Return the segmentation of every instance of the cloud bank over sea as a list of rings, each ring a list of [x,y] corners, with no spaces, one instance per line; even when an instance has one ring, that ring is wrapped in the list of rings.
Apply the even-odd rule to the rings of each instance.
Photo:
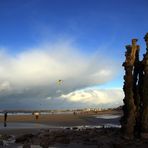
[[[96,87],[109,82],[115,78],[119,73],[119,65],[112,59],[107,56],[97,52],[96,53],[86,54],[82,53],[81,50],[74,46],[72,42],[66,41],[61,41],[48,44],[44,44],[37,47],[28,48],[14,55],[9,54],[6,50],[1,49],[0,52],[0,103],[0,107],[3,109],[18,109],[22,108],[26,109],[47,108],[45,109],[63,108],[67,108],[96,107],[102,104],[108,106],[116,106],[122,104],[123,94],[121,88],[104,89],[94,88],[90,88],[96,86]],[[58,80],[62,80],[61,84],[58,83]]]

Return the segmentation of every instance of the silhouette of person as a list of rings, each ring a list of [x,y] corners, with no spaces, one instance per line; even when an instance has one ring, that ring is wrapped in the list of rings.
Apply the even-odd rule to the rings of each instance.
[[[7,117],[8,113],[6,111],[4,114],[4,127],[8,126],[7,125]]]

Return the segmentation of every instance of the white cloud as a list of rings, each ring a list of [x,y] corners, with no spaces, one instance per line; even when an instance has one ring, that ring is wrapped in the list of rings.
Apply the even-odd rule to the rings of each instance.
[[[6,89],[6,91],[10,90],[10,83],[7,81],[3,81],[0,85],[0,91],[5,91]]]
[[[14,56],[12,56],[5,52],[0,52],[0,98],[6,98],[2,101],[10,101],[10,94],[12,99],[17,98],[25,102],[26,99],[28,98],[30,102],[34,100],[36,101],[51,100],[48,98],[57,98],[61,96],[61,94],[67,94],[66,99],[69,95],[69,101],[81,101],[81,99],[86,99],[84,100],[90,103],[92,102],[90,100],[95,101],[92,99],[90,99],[92,95],[97,97],[100,96],[98,101],[104,98],[106,100],[109,96],[104,93],[94,90],[93,92],[75,93],[74,97],[70,92],[77,90],[82,89],[89,86],[100,85],[109,81],[113,79],[118,73],[118,65],[112,60],[106,56],[100,55],[86,55],[82,53],[69,42],[56,42],[58,43],[44,45],[37,48],[28,49]],[[62,85],[58,85],[56,81],[60,79],[64,81]]]
[[[75,102],[87,103],[94,104],[101,104],[99,103],[105,104],[109,103],[113,105],[113,104],[119,102],[117,103],[122,104],[123,94],[123,93],[122,89],[92,89],[94,90],[90,89],[86,89],[88,90],[75,91],[65,95],[60,96],[63,98],[65,98],[70,101]]]

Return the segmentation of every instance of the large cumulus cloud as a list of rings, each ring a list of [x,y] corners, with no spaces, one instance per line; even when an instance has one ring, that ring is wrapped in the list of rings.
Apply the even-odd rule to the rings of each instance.
[[[65,95],[62,95],[61,98],[63,98],[68,99],[66,100],[74,103],[82,102],[81,103],[87,107],[103,107],[101,108],[107,107],[105,108],[110,107],[117,107],[122,104],[123,93],[122,89],[117,88],[111,89],[94,89],[88,88],[90,89],[87,89],[75,91]]]
[[[73,46],[70,42],[58,42],[51,44],[46,44],[38,47],[27,49],[13,56],[7,52],[1,50],[0,55],[0,94],[1,108],[39,108],[57,107],[56,103],[61,106],[66,108],[69,103],[73,102],[71,95],[78,90],[82,89],[96,85],[100,85],[105,83],[113,79],[118,73],[118,65],[110,58],[104,55],[92,53],[91,55],[85,54],[77,48]],[[95,100],[99,103],[100,98],[90,92],[86,92],[92,97],[88,97],[88,101],[91,106]],[[81,97],[77,96],[79,99],[76,101],[84,105],[85,103]],[[63,82],[60,86],[57,82],[60,78]],[[103,99],[107,100],[108,96]],[[101,95],[101,90],[99,92]]]

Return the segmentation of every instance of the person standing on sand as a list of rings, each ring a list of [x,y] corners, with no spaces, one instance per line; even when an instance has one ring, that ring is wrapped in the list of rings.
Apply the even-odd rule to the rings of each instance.
[[[39,112],[35,112],[34,114],[36,119],[37,121],[39,117]]]
[[[7,125],[7,114],[9,113],[5,112],[4,115],[4,127],[8,126]]]

